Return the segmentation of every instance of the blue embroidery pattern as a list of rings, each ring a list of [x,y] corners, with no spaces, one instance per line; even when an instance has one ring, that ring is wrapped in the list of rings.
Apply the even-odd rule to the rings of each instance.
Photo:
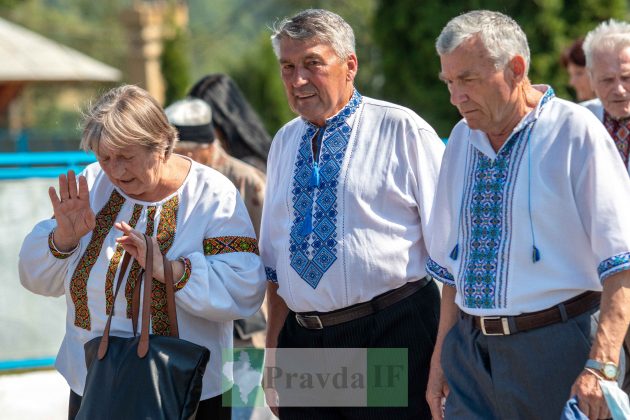
[[[276,270],[270,267],[266,266],[265,267],[266,279],[271,282],[276,284],[278,283],[277,274]]]
[[[320,181],[318,186],[311,186],[310,181],[313,170],[313,157],[311,140],[319,128],[308,122],[306,131],[300,142],[293,178],[292,190],[293,214],[294,218],[290,233],[290,266],[315,290],[323,275],[337,259],[337,194],[338,178],[350,137],[351,128],[346,121],[356,111],[362,100],[362,96],[355,90],[349,102],[338,114],[327,121],[320,148],[319,165]],[[312,216],[313,231],[304,235],[301,230],[308,214]]]
[[[507,289],[512,229],[512,210],[514,199],[514,190],[520,166],[526,153],[530,135],[536,120],[534,118],[520,130],[512,135],[502,147],[493,161],[471,145],[469,156],[473,157],[469,167],[473,169],[466,182],[464,191],[461,232],[464,246],[459,276],[459,286],[463,293],[463,303],[466,307],[487,309],[505,307],[507,303]],[[555,95],[550,87],[541,100],[540,108]]]
[[[630,253],[623,253],[607,259],[600,263],[598,267],[598,272],[601,283],[608,277],[618,272],[630,269]]]
[[[445,268],[436,263],[435,261],[430,258],[429,257],[426,264],[426,268],[430,275],[445,284],[450,286],[454,286],[455,282],[453,277],[451,273]]]

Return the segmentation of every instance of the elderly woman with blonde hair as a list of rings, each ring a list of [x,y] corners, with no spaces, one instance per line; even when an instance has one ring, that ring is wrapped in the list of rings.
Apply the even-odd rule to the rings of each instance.
[[[165,290],[162,254],[172,266],[180,337],[209,348],[212,356],[205,374],[197,418],[229,418],[229,409],[222,408],[221,395],[228,390],[221,380],[221,350],[232,346],[232,320],[250,316],[258,310],[264,295],[264,276],[253,228],[245,207],[231,182],[214,170],[172,152],[177,140],[177,133],[170,125],[160,105],[143,89],[129,85],[113,89],[101,97],[86,116],[81,145],[83,149],[93,151],[99,161],[88,166],[77,178],[72,171],[59,177],[59,189],[48,189],[55,217],[39,222],[25,239],[20,254],[19,268],[22,285],[33,292],[47,296],[65,296],[67,304],[66,334],[55,364],[71,388],[69,418],[73,417],[80,404],[85,382],[84,343],[102,334],[109,314],[115,306],[111,327],[112,335],[131,336],[130,308],[134,287],[145,265],[145,234],[151,237],[154,245],[151,320],[152,334],[166,334],[169,327],[165,321],[160,300]],[[114,285],[125,251],[135,258],[126,275],[123,293],[114,301]]]

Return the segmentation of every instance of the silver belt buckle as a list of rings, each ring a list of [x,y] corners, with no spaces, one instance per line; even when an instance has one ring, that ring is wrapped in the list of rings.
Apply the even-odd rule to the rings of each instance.
[[[492,336],[509,335],[511,334],[507,317],[493,316],[481,316],[480,321],[482,333],[487,336]],[[503,333],[489,333],[486,331],[485,320],[501,320],[501,322]]]
[[[323,329],[323,326],[319,316],[315,315],[304,315],[296,314],[296,319],[299,325],[305,328],[310,329]],[[314,327],[312,327],[303,322],[307,320],[312,320],[316,321],[317,325]]]

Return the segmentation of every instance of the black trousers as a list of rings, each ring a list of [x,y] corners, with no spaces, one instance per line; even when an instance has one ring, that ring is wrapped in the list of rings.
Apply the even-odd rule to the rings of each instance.
[[[231,406],[224,407],[222,403],[224,394],[228,400],[231,401],[231,389],[225,393],[212,398],[200,401],[195,419],[202,420],[231,420]],[[74,420],[80,408],[82,397],[70,390],[68,420]]]
[[[426,386],[428,379],[430,361],[435,343],[439,318],[440,297],[438,288],[432,280],[423,288],[411,296],[375,314],[352,321],[318,330],[311,330],[299,326],[295,318],[294,313],[290,312],[279,335],[278,348],[408,348],[408,407],[282,407],[282,395],[280,395],[280,407],[279,412],[281,420],[334,419],[380,420],[385,418],[404,419],[431,419],[431,413],[425,398]]]

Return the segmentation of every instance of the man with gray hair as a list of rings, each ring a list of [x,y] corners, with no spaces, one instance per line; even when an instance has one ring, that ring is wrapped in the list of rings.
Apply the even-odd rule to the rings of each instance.
[[[630,170],[629,156],[630,152],[630,23],[611,20],[599,24],[595,29],[588,33],[583,46],[585,52],[586,64],[591,80],[591,84],[598,98],[584,103],[603,123],[614,141],[625,166]]]
[[[443,162],[430,223],[428,272],[444,284],[438,337],[432,361],[427,396],[434,418],[480,419],[499,418],[558,419],[569,396],[576,396],[581,410],[591,419],[606,418],[610,415],[597,380],[618,378],[621,346],[630,318],[630,183],[608,133],[586,108],[555,97],[551,86],[530,84],[527,75],[531,55],[525,34],[513,19],[495,11],[473,11],[451,19],[435,42],[441,65],[440,77],[447,85],[452,103],[464,118],[452,130]],[[599,325],[591,320],[599,314]]]
[[[390,417],[430,419],[430,410],[424,398],[430,358],[437,330],[440,291],[423,268],[427,259],[425,234],[444,146],[434,130],[414,112],[404,107],[362,96],[353,86],[358,67],[352,28],[339,16],[326,10],[306,10],[278,24],[272,38],[289,104],[298,117],[281,128],[274,138],[268,161],[268,180],[261,232],[260,247],[268,278],[267,348],[407,348],[407,359],[388,360],[393,365],[408,365],[404,403],[402,407],[288,407],[289,403],[280,392],[280,414],[283,419],[359,418],[374,419]],[[272,407],[277,405],[271,389],[267,388],[267,401]]]

